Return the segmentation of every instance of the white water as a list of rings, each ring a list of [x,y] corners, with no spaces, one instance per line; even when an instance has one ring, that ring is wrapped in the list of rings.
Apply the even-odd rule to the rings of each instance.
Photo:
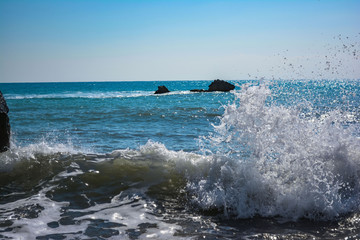
[[[46,139],[42,139],[41,141],[25,146],[18,146],[15,141],[11,140],[11,149],[8,151],[0,154],[0,172],[7,171],[11,171],[16,164],[22,161],[35,161],[40,156],[46,156],[58,154],[69,155],[74,154],[85,153],[89,153],[89,151],[82,149],[75,149],[70,140],[66,144],[60,143],[56,143]]]
[[[153,227],[145,227],[146,231],[138,239],[183,239],[172,235],[181,227],[175,224],[166,223],[161,215],[156,215],[156,203],[146,200],[136,195],[144,195],[147,189],[150,185],[146,183],[144,188],[129,190],[132,194],[121,192],[117,195],[112,197],[110,202],[96,204],[84,209],[67,209],[70,204],[69,202],[58,202],[53,200],[48,196],[62,181],[76,176],[86,174],[81,169],[79,165],[74,161],[67,169],[57,174],[36,194],[29,197],[0,205],[0,221],[12,221],[11,230],[0,233],[4,236],[14,239],[34,239],[40,236],[58,235],[70,239],[78,238],[80,239],[89,238],[85,234],[86,230],[93,224],[93,221],[101,221],[105,223],[112,223],[108,230],[117,231],[117,236],[110,239],[130,239],[127,231],[139,231],[140,225],[153,224]],[[49,161],[62,161],[52,154],[60,153],[67,155],[72,155],[76,154],[71,146],[38,143],[22,148],[15,148],[8,152],[6,156],[13,160],[12,164],[21,161],[37,161],[38,156],[49,156]],[[168,162],[160,156],[165,152],[163,151],[163,145],[150,142],[138,151],[132,150],[119,150],[107,155],[89,154],[81,155],[86,158],[91,157],[91,162],[101,164],[103,159],[108,160],[120,158],[133,160],[135,162],[143,160],[151,168],[152,163],[160,157],[159,162]],[[147,174],[145,171],[143,174],[147,182],[153,183],[159,181],[160,176],[158,171]],[[79,216],[74,218],[75,224],[59,224],[64,215]],[[28,212],[37,212],[37,217],[27,216]],[[20,156],[28,150],[29,157]],[[93,172],[97,174],[103,174],[90,168],[89,172]],[[177,153],[166,150],[168,156]],[[86,193],[80,195],[88,200]],[[51,223],[55,224],[55,227],[49,227]],[[147,161],[153,157],[154,161]],[[20,192],[12,194],[25,194]]]
[[[59,99],[74,98],[97,99],[118,98],[130,98],[139,97],[154,96],[156,97],[170,95],[176,95],[197,94],[189,91],[172,91],[168,93],[162,94],[154,94],[155,91],[115,91],[113,92],[67,92],[63,93],[41,94],[23,94],[19,95],[17,94],[5,94],[5,98],[9,100],[17,99],[15,100],[24,99],[51,99],[55,98]]]
[[[23,94],[19,95],[15,94],[9,94],[5,95],[6,99],[37,99],[58,98],[96,98],[100,99],[105,98],[120,98],[135,97],[148,96],[153,95],[154,91],[116,91],[112,92],[69,92],[63,93],[41,94],[29,94],[25,95]]]
[[[63,225],[59,224],[55,227],[49,227],[48,223],[58,223],[64,214],[64,209],[70,204],[67,202],[57,202],[50,199],[46,196],[46,192],[51,191],[51,188],[44,188],[36,195],[10,203],[0,205],[0,221],[12,220],[13,224],[11,225],[12,231],[3,232],[2,235],[13,239],[34,239],[39,236],[60,235],[69,239],[80,238],[78,239],[88,238],[83,235],[92,222],[91,221],[98,220],[117,224],[120,226],[115,226],[108,228],[118,232],[118,236],[111,239],[130,239],[127,234],[127,230],[132,229],[136,230],[141,224],[155,223],[156,227],[146,229],[146,233],[139,237],[139,239],[181,239],[181,237],[173,237],[175,231],[181,228],[175,224],[171,224],[164,222],[162,217],[153,215],[153,209],[157,206],[153,203],[147,202],[135,196],[131,197],[121,197],[121,193],[111,199],[110,203],[97,204],[94,206],[81,210],[69,210],[70,215],[76,213],[82,215],[74,219],[76,223],[69,225]],[[26,216],[22,216],[18,209],[21,208],[30,210],[35,208],[36,205],[39,209],[39,215],[35,218],[29,218]],[[74,176],[74,173],[67,173],[63,172],[56,177],[57,182],[61,176],[63,178]],[[77,174],[83,174],[79,170]]]
[[[216,134],[210,136],[204,140],[211,147],[207,151],[213,153],[208,167],[205,171],[207,176],[202,178],[198,174],[191,176],[188,186],[195,194],[195,201],[201,208],[224,208],[224,215],[247,218],[257,215],[266,217],[279,216],[292,221],[302,217],[314,219],[333,219],[337,216],[359,210],[360,198],[360,139],[354,136],[354,127],[344,127],[343,120],[344,113],[337,110],[330,112],[320,118],[316,118],[315,112],[310,116],[306,116],[299,107],[271,106],[265,102],[271,96],[271,92],[266,85],[253,86],[245,84],[240,92],[236,94],[236,102],[225,107],[225,112],[221,118],[220,124],[215,126]]]

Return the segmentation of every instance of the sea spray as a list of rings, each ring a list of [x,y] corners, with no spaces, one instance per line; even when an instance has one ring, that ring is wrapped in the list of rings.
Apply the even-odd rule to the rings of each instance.
[[[360,139],[354,136],[355,129],[343,120],[344,113],[338,109],[331,110],[325,114],[313,114],[307,115],[302,110],[305,105],[286,106],[272,104],[267,101],[272,94],[268,86],[264,84],[257,85],[243,85],[242,90],[236,94],[235,102],[226,106],[219,124],[215,126],[215,134],[205,138],[213,153],[207,175],[198,182],[190,180],[188,186],[194,193],[194,200],[201,208],[208,209],[216,208],[223,209],[225,215],[240,218],[249,218],[257,215],[265,217],[279,216],[291,220],[295,220],[299,218],[307,218],[319,220],[333,219],[343,214],[359,210],[360,188],[359,176],[360,172]]]

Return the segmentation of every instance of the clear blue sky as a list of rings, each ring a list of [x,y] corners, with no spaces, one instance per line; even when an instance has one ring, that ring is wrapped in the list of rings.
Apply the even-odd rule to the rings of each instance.
[[[0,0],[0,82],[49,81],[176,80],[221,79],[276,78],[360,78],[360,1],[335,0],[291,0],[267,1],[263,0],[211,1],[184,0],[180,1],[156,1],[146,0],[140,1],[80,0],[76,1],[62,0]]]

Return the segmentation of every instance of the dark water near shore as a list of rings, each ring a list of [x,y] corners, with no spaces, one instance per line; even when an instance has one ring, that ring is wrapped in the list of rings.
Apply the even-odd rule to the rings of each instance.
[[[236,90],[228,93],[190,93],[188,89],[207,88],[209,81],[176,81],[168,82],[47,83],[0,84],[0,88],[9,104],[12,130],[12,150],[0,154],[0,236],[4,239],[210,239],[337,239],[341,238],[356,239],[360,237],[360,83],[356,81],[235,81]],[[173,92],[163,95],[152,95],[158,85],[164,85]]]

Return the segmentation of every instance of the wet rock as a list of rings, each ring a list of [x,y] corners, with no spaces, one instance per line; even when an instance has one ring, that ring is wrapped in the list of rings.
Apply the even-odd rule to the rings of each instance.
[[[9,119],[8,115],[9,109],[1,91],[0,92],[0,152],[2,152],[7,151],[10,147],[10,126]]]
[[[156,90],[154,94],[161,94],[171,92],[164,86],[158,86],[158,90],[157,91]]]
[[[208,92],[212,92],[217,91],[227,92],[235,89],[235,87],[234,85],[227,82],[223,80],[221,80],[217,79],[213,81],[209,86]]]

